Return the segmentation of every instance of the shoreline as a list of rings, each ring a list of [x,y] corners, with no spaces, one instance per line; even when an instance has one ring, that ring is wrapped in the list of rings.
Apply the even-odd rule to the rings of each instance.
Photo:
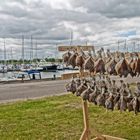
[[[55,79],[51,78],[35,79],[27,80],[20,80],[22,79],[16,80],[4,81],[0,81],[0,85],[5,84],[12,84],[25,83],[39,82],[46,81],[50,81],[61,80],[61,77],[56,77]]]

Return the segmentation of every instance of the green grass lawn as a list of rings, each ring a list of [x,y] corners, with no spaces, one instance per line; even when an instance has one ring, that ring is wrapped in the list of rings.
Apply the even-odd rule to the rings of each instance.
[[[81,98],[78,98],[70,94],[71,95],[56,96],[43,99],[25,101],[9,104],[0,104],[0,140],[33,140],[37,139],[42,140],[42,139],[47,140],[78,140],[82,132],[83,128],[82,111]],[[140,140],[140,114],[136,116],[132,113],[125,112],[121,114],[119,111],[109,112],[106,113],[106,110],[90,104],[89,107],[90,117],[90,121],[92,136],[93,138],[94,134],[93,128],[100,132],[111,135],[126,138],[130,140]]]

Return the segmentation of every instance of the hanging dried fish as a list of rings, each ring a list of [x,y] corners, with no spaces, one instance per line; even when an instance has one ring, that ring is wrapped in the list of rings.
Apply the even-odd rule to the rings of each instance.
[[[90,55],[85,61],[84,65],[84,69],[86,70],[90,70],[88,71],[92,72],[94,71],[94,62],[92,57]]]
[[[133,104],[132,102],[133,108],[135,115],[137,115],[137,114],[140,110],[140,103],[138,99],[138,97],[134,97],[133,100]]]
[[[78,55],[76,58],[76,66],[81,67],[82,69],[84,62],[84,56],[82,55]]]
[[[122,111],[126,111],[127,109],[127,101],[126,97],[122,94],[120,98],[120,109],[121,113]]]
[[[63,57],[63,62],[67,64],[68,64],[69,59],[72,54],[68,51],[67,53],[63,54],[62,59]]]
[[[70,56],[70,57],[68,61],[68,65],[71,65],[74,69],[76,65],[76,58],[78,54],[75,52]]]
[[[106,109],[111,110],[113,111],[114,109],[114,101],[113,103],[114,98],[112,94],[111,93],[109,97],[105,102]]]
[[[98,106],[102,106],[105,107],[105,94],[103,93],[98,96],[97,97],[96,101]]]
[[[137,87],[137,89],[134,94],[132,94],[128,84],[126,84],[122,81],[120,81],[121,87],[117,84],[116,85],[114,80],[112,81],[111,82],[112,85],[108,86],[106,86],[108,82],[109,81],[105,80],[102,79],[98,81],[95,80],[97,79],[85,78],[75,78],[77,79],[72,78],[71,82],[66,85],[67,92],[68,91],[74,93],[78,96],[81,96],[83,100],[88,100],[88,101],[93,103],[96,105],[105,107],[107,110],[111,110],[113,111],[115,109],[122,111],[134,111],[134,112],[136,115],[139,111],[140,113],[140,94],[139,89],[140,89],[138,85],[140,85],[138,82]],[[115,91],[114,93],[114,89],[115,87]]]
[[[127,107],[129,112],[133,111],[133,100],[134,102],[133,97],[128,97],[127,103]]]
[[[72,81],[66,85],[66,88],[67,92],[72,92],[74,94],[76,91],[76,83],[74,79],[72,79]]]
[[[89,100],[89,95],[94,91],[89,87],[84,91],[82,92],[81,96],[83,100]]]
[[[87,85],[86,87],[84,83],[83,83],[77,88],[76,93],[76,95],[79,96],[81,95],[83,91],[87,89]]]
[[[95,85],[94,92],[92,92],[89,96],[89,102],[91,102],[95,104],[96,106],[97,104],[96,99],[97,97],[100,93],[100,91],[96,85],[95,83],[94,87]]]

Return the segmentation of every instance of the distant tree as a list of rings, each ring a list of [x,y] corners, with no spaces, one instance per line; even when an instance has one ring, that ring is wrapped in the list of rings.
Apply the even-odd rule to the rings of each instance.
[[[49,62],[55,62],[55,59],[53,58],[49,58]]]
[[[48,62],[48,58],[44,58],[46,59],[44,60]]]

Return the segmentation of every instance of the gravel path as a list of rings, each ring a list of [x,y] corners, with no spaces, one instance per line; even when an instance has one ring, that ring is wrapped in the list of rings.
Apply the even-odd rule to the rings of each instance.
[[[1,84],[0,87],[0,102],[7,102],[19,100],[24,100],[33,98],[37,98],[50,96],[57,95],[66,94],[65,87],[66,80],[57,80],[55,81],[50,81],[34,82],[29,83],[7,84]]]

